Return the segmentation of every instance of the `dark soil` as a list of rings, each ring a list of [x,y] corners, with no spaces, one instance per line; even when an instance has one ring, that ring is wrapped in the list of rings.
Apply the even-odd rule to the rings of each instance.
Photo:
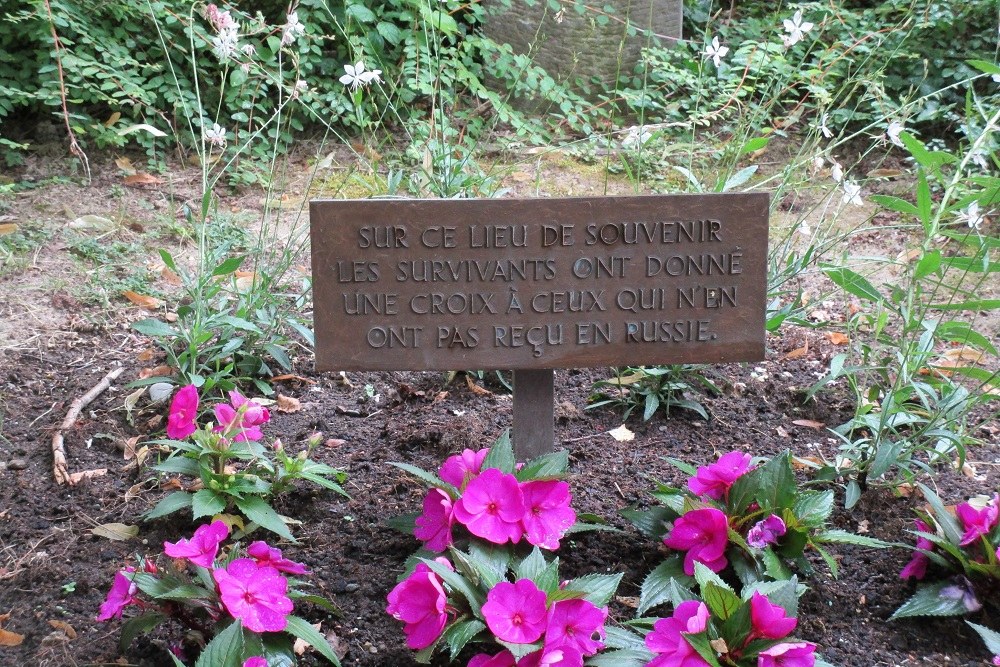
[[[139,516],[164,494],[148,470],[128,468],[121,449],[127,437],[154,437],[166,408],[133,411],[131,424],[124,407],[126,382],[136,378],[142,365],[135,360],[149,342],[121,329],[80,334],[71,348],[0,351],[0,461],[8,464],[0,474],[0,614],[11,612],[2,628],[26,635],[21,646],[0,648],[1,665],[162,664],[162,638],[140,641],[123,657],[118,649],[119,624],[93,621],[116,570],[137,554],[159,555],[163,541],[190,534],[194,526],[186,516],[141,524]],[[300,413],[276,414],[264,431],[295,450],[315,430],[338,443],[318,449],[320,459],[347,472],[350,500],[306,487],[279,500],[279,511],[303,522],[294,531],[301,543],[282,545],[286,556],[312,566],[312,582],[343,611],[337,619],[308,606],[299,613],[333,631],[346,652],[344,666],[413,665],[399,625],[384,613],[385,597],[416,541],[381,526],[385,518],[419,509],[424,487],[388,463],[399,460],[434,470],[449,453],[488,445],[511,424],[511,396],[471,392],[462,380],[447,386],[441,373],[351,373],[349,387],[332,374],[319,376],[300,370],[306,381],[280,385],[280,391],[302,401]],[[668,455],[701,465],[734,448],[765,456],[789,448],[799,456],[834,455],[836,444],[825,431],[792,423],[809,419],[833,426],[845,420],[847,406],[834,389],[803,405],[799,388],[811,386],[836,349],[825,337],[792,330],[770,341],[770,361],[759,365],[718,367],[708,371],[725,392],[701,399],[714,418],[709,423],[682,411],[629,422],[636,440],[620,443],[605,433],[622,422],[615,410],[585,411],[589,389],[602,370],[556,372],[557,445],[568,449],[575,509],[603,516],[624,531],[583,534],[565,543],[560,553],[565,577],[592,572],[625,572],[612,614],[628,615],[627,598],[637,596],[642,577],[659,562],[664,552],[616,516],[619,509],[646,501],[654,479],[678,482],[681,476],[662,459]],[[958,619],[889,622],[885,620],[914,590],[897,575],[911,554],[905,549],[874,551],[848,546],[833,549],[842,569],[837,581],[819,567],[802,599],[799,637],[817,643],[828,662],[845,666],[984,665],[989,656],[974,632]],[[836,526],[885,539],[907,541],[916,499],[874,487],[853,510],[836,512]],[[118,364],[127,368],[119,383],[92,403],[65,437],[72,471],[108,467],[109,473],[72,489],[55,485],[52,475],[51,437],[72,402]],[[993,442],[973,451],[975,477],[944,469],[933,479],[949,502],[998,488],[996,426],[986,422],[977,435]],[[110,521],[141,525],[139,536],[127,543],[92,536],[90,528]],[[363,400],[368,383],[382,396],[378,405]],[[808,354],[787,360],[787,352],[799,349],[809,336]],[[69,637],[54,620],[70,624],[76,637]]]

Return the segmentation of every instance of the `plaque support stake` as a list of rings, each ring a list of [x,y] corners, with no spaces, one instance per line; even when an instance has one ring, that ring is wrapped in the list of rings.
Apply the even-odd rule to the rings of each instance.
[[[554,371],[549,368],[539,370],[514,370],[513,375],[513,446],[518,460],[525,461],[553,451],[554,439]]]

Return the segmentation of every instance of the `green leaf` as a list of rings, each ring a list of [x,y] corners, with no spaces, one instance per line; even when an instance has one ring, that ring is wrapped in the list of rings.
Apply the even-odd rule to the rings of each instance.
[[[205,516],[211,516],[222,512],[226,506],[226,500],[219,492],[209,489],[201,489],[193,494],[192,503],[193,519],[196,520]]]
[[[516,579],[528,579],[533,581],[545,570],[548,565],[538,547],[534,547],[527,557],[525,557],[517,567],[515,573]]]
[[[375,14],[369,9],[362,4],[349,4],[346,8],[347,14],[359,22],[364,23],[370,23],[376,20]]]
[[[734,592],[731,586],[724,581],[720,576],[701,562],[696,561],[694,564],[694,577],[700,587],[703,589],[710,583],[711,583],[730,592]]]
[[[560,450],[560,451],[542,455],[528,462],[519,470],[515,474],[517,479],[522,482],[531,480],[556,478],[564,474],[568,467],[568,450]]]
[[[956,585],[948,581],[944,581],[918,588],[915,594],[890,616],[888,620],[922,616],[959,616],[971,612],[965,604],[961,595],[956,596],[942,595],[945,590]]]
[[[995,655],[1000,655],[1000,633],[981,625],[968,621],[965,622],[978,633],[984,642],[988,651]]]
[[[845,509],[850,509],[854,507],[860,499],[861,495],[861,490],[860,486],[856,480],[850,480],[847,484],[845,490]]]
[[[402,33],[396,25],[392,23],[384,21],[380,21],[376,26],[377,31],[389,44],[394,45],[399,44],[402,38]]]
[[[824,273],[836,284],[849,293],[862,299],[873,302],[884,302],[884,297],[868,280],[851,269],[821,262],[819,266]]]
[[[672,583],[676,578],[688,583],[692,580],[684,574],[682,558],[676,554],[666,559],[646,576],[641,586],[639,603],[636,614],[641,617],[647,611],[671,599],[670,595]]]
[[[701,588],[702,597],[705,603],[714,616],[724,621],[730,618],[744,603],[731,589],[720,586],[713,582],[709,581],[704,584]]]
[[[761,508],[780,515],[781,510],[791,507],[795,499],[797,487],[791,465],[790,451],[786,450],[782,453],[775,456],[746,475],[753,475],[758,482],[753,496]]]
[[[543,644],[539,641],[528,644],[513,643],[500,640],[496,641],[511,653],[516,661],[520,661],[525,656],[541,648]]]
[[[959,544],[964,532],[960,527],[954,516],[946,510],[940,498],[935,492],[925,485],[918,481],[917,485],[930,506],[936,523],[940,526],[945,537],[949,542],[955,545]]]
[[[178,584],[155,596],[156,599],[182,601],[193,599],[206,599],[211,598],[213,594],[206,589],[202,587],[187,583],[179,582]]]
[[[897,197],[886,195],[872,195],[868,198],[888,209],[909,215],[920,216],[917,207],[907,201]]]
[[[940,250],[931,250],[924,255],[917,263],[914,273],[914,279],[920,280],[931,274],[938,271],[942,262],[942,258]]]
[[[193,494],[183,491],[175,491],[159,501],[156,506],[143,517],[144,521],[148,521],[157,518],[168,515],[176,511],[186,508],[190,508],[192,505]]]
[[[876,548],[888,548],[896,545],[871,537],[856,534],[846,531],[838,529],[832,529],[816,533],[813,537],[813,541],[823,543],[829,543],[846,544]]]
[[[677,468],[682,472],[689,476],[693,476],[697,474],[697,468],[690,464],[679,459],[669,457],[665,457],[665,459],[668,463]]]
[[[252,521],[264,528],[292,542],[296,541],[281,518],[265,500],[258,496],[245,496],[247,497],[234,499],[236,506]]]
[[[924,233],[929,235],[931,230],[931,225],[933,213],[933,206],[929,184],[927,180],[926,174],[923,169],[919,169],[918,174],[917,197],[917,204],[918,216],[923,226]]]
[[[416,477],[430,486],[442,489],[453,499],[459,498],[461,494],[455,487],[443,481],[434,474],[412,465],[404,463],[394,462],[390,462],[391,465],[400,469]]]
[[[136,322],[132,324],[132,328],[142,334],[153,337],[160,338],[176,337],[178,335],[175,329],[163,322],[153,318],[148,318]]]
[[[618,512],[629,521],[643,534],[654,539],[661,539],[667,532],[666,523],[676,518],[676,513],[668,508],[662,507],[654,507],[649,510],[642,510],[626,509]]]
[[[612,575],[589,574],[571,580],[566,584],[563,590],[579,593],[581,597],[598,607],[602,607],[608,604],[614,596],[623,575],[623,573]]]
[[[166,620],[167,616],[161,613],[155,612],[150,612],[130,619],[123,624],[121,629],[120,646],[122,653],[126,652],[136,637],[142,634],[146,634],[150,632],[160,623]]]
[[[194,667],[241,667],[243,663],[242,655],[244,642],[242,627],[240,621],[234,621],[208,643],[199,655]]]
[[[191,476],[196,478],[200,476],[200,467],[197,461],[183,456],[173,456],[154,466],[153,469],[162,472]]]
[[[245,259],[245,257],[233,257],[227,259],[218,265],[212,272],[212,276],[215,277],[231,274],[237,270]]]
[[[468,602],[473,612],[477,617],[482,618],[481,606],[485,601],[484,595],[471,586],[467,580],[449,568],[434,560],[429,558],[420,558],[419,560],[425,564],[434,572],[454,591],[463,595]]]
[[[652,660],[653,654],[647,650],[640,648],[626,649],[604,651],[587,659],[585,664],[589,667],[643,667]],[[610,628],[608,631],[610,635]]]
[[[159,254],[166,267],[171,271],[179,275],[180,273],[171,254],[166,250],[160,248]]]
[[[706,662],[712,667],[721,667],[715,649],[711,646],[707,631],[693,634],[682,633],[681,637],[689,643],[702,658]]]
[[[885,437],[879,444],[876,450],[874,458],[869,469],[869,478],[873,480],[877,480],[895,465],[899,463],[900,456],[908,443],[906,439],[901,439],[896,442]]]
[[[219,321],[240,330],[249,331],[253,333],[262,334],[263,332],[253,323],[245,319],[230,315],[226,315],[219,318]]]
[[[448,644],[452,662],[456,659],[458,655],[469,641],[486,628],[486,624],[474,619],[455,623],[444,633],[444,639]]]
[[[758,165],[751,165],[741,169],[737,172],[728,178],[726,182],[722,185],[721,192],[727,192],[747,182],[758,169]]]
[[[482,469],[497,468],[503,472],[509,474],[515,473],[516,462],[511,440],[509,428],[495,442],[490,449],[482,464]]]
[[[739,151],[738,155],[740,156],[760,150],[765,147],[766,147],[770,139],[769,137],[756,137],[745,142]]]
[[[945,311],[966,310],[971,310],[975,311],[982,310],[992,310],[1000,308],[1000,299],[975,299],[961,302],[945,302],[933,304],[929,304],[928,308]]]
[[[794,514],[805,527],[816,528],[821,526],[828,520],[834,508],[835,495],[833,490],[826,490],[822,491],[802,491],[795,500],[792,509]]]
[[[303,619],[295,615],[291,615],[287,617],[288,624],[285,630],[287,632],[311,645],[315,650],[333,664],[339,667],[340,663],[338,658],[333,649],[322,634],[318,631],[309,623]]]

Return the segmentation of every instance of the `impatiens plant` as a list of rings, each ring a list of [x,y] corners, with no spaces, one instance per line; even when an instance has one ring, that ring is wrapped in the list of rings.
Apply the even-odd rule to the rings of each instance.
[[[607,642],[609,649],[599,664],[625,667],[809,667],[826,664],[816,656],[816,645],[792,637],[797,625],[798,587],[795,580],[761,583],[745,588],[741,596],[705,565],[696,563],[694,575],[700,587],[701,598],[681,586],[673,587],[668,596],[674,611],[670,617],[638,619],[608,633]]]
[[[564,451],[547,454],[523,464],[516,463],[509,436],[505,433],[491,448],[475,451],[468,449],[447,459],[435,475],[408,464],[398,463],[393,464],[431,485],[424,499],[422,513],[414,518],[412,526],[405,520],[398,524],[421,541],[428,551],[440,553],[457,541],[464,543],[470,539],[498,545],[526,543],[548,550],[556,550],[567,532],[596,527],[576,523],[577,516],[571,505],[571,495],[568,483],[559,479],[566,473],[569,455]]]
[[[822,557],[836,577],[838,564],[821,546],[827,543],[847,543],[873,547],[890,546],[885,542],[826,527],[834,502],[833,490],[803,490],[797,485],[788,451],[754,465],[751,455],[736,451],[725,454],[715,463],[697,468],[673,459],[668,460],[690,476],[684,489],[661,484],[653,494],[661,504],[649,510],[627,510],[623,512],[641,531],[663,542],[673,553],[647,577],[642,586],[639,614],[667,600],[673,582],[690,587],[696,566],[700,564],[717,573],[732,571],[746,586],[758,581],[790,579],[793,569],[808,575],[813,570],[805,556],[805,549],[813,549]]]
[[[937,574],[933,582],[921,584],[913,596],[892,614],[892,619],[919,616],[963,615],[976,612],[996,600],[1000,587],[1000,494],[974,497],[956,506],[953,513],[945,507],[940,497],[925,485],[919,485],[930,510],[917,512],[921,517],[914,521],[916,540],[914,555],[900,573],[900,578],[924,581],[930,574]]]
[[[118,572],[97,617],[100,622],[123,617],[126,610],[137,609],[140,613],[127,620],[122,629],[121,643],[123,652],[139,634],[150,632],[161,625],[184,636],[187,643],[170,645],[170,656],[175,664],[184,667],[187,654],[198,652],[194,667],[237,667],[297,664],[292,645],[294,637],[306,641],[333,664],[340,665],[337,656],[323,636],[309,622],[292,614],[295,601],[308,601],[336,612],[326,599],[305,593],[301,588],[304,584],[291,575],[308,575],[306,565],[283,558],[281,551],[262,541],[253,542],[243,550],[237,542],[227,549],[221,547],[230,535],[226,522],[218,520],[198,527],[192,537],[164,543],[164,554],[175,560],[168,566],[157,566],[153,560],[137,558],[137,566],[127,566]]]
[[[414,564],[387,597],[386,612],[403,623],[407,646],[417,651],[417,662],[428,662],[435,651],[446,646],[453,662],[469,642],[483,644],[482,650],[468,662],[468,667],[536,667],[547,665],[582,666],[585,658],[596,655],[603,649],[606,635],[607,606],[617,588],[621,575],[593,574],[566,581],[560,580],[558,558],[547,561],[537,546],[523,559],[513,557],[513,548],[472,541],[467,552],[450,546],[446,556],[413,559]]]
[[[305,480],[346,496],[340,484],[345,480],[345,474],[327,465],[311,460],[310,455],[320,442],[318,434],[309,440],[306,448],[295,455],[289,454],[278,439],[268,448],[259,442],[264,438],[260,427],[271,419],[267,408],[235,391],[230,391],[230,403],[219,403],[214,408],[215,422],[199,427],[197,422],[199,398],[196,387],[189,385],[177,391],[172,401],[167,422],[167,440],[152,441],[171,452],[169,457],[153,467],[156,471],[195,478],[189,490],[177,490],[163,498],[146,516],[147,521],[183,509],[191,509],[194,519],[237,510],[258,526],[294,541],[284,521],[270,505],[269,499],[289,489],[299,480]]]

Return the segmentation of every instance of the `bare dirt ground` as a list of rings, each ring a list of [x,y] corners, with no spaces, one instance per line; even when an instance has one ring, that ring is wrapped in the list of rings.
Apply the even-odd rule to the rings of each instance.
[[[193,526],[184,516],[143,524],[139,517],[165,493],[161,481],[123,458],[128,438],[152,438],[162,431],[163,408],[143,404],[130,416],[125,409],[126,383],[162,361],[149,341],[128,326],[151,313],[123,297],[125,290],[161,299],[160,314],[169,311],[175,288],[164,279],[155,249],[166,246],[182,258],[190,254],[191,239],[184,234],[181,202],[197,200],[198,178],[186,171],[155,184],[128,186],[119,168],[108,163],[89,188],[52,178],[59,165],[35,166],[17,177],[38,184],[0,201],[0,214],[19,226],[19,244],[0,268],[0,614],[11,613],[1,627],[26,636],[20,646],[0,647],[0,665],[165,665],[162,634],[138,642],[124,655],[117,647],[118,626],[93,621],[116,570],[136,554],[158,554],[163,541],[190,533]],[[318,452],[320,460],[347,471],[350,499],[306,488],[281,499],[279,510],[304,522],[295,532],[301,543],[283,545],[287,557],[310,564],[313,583],[342,610],[336,617],[310,606],[299,612],[337,637],[347,666],[413,665],[398,625],[384,613],[385,597],[416,541],[381,525],[389,516],[419,510],[422,488],[388,462],[401,460],[430,470],[460,448],[488,446],[511,422],[511,399],[498,384],[476,392],[437,373],[351,373],[347,385],[336,376],[313,374],[311,356],[303,351],[294,358],[298,380],[278,387],[301,402],[301,412],[275,415],[264,432],[295,448],[317,430],[334,443]],[[611,615],[626,619],[643,577],[663,553],[616,515],[621,508],[647,503],[655,480],[678,482],[679,474],[662,459],[668,455],[701,465],[734,448],[762,456],[790,449],[796,456],[836,456],[838,444],[823,427],[841,424],[851,414],[844,387],[835,386],[808,404],[801,396],[842,348],[823,332],[789,327],[769,339],[767,360],[758,364],[719,366],[704,371],[722,388],[722,394],[697,396],[712,416],[708,422],[684,411],[628,423],[637,438],[621,444],[606,433],[623,422],[616,410],[586,410],[592,382],[608,375],[608,369],[563,370],[556,373],[557,445],[569,450],[575,509],[603,516],[623,532],[584,534],[560,552],[566,576],[621,570],[626,574]],[[802,600],[799,636],[817,643],[828,662],[851,667],[970,666],[987,664],[987,653],[968,626],[956,619],[886,622],[886,618],[913,590],[897,576],[911,554],[903,548],[877,552],[846,546],[833,550],[842,570],[836,581],[821,567]],[[521,196],[632,193],[631,185],[559,160],[542,160],[507,172],[505,183]],[[852,510],[835,513],[836,526],[891,541],[905,540],[918,499],[876,486]],[[962,472],[944,468],[932,481],[951,502],[1000,489],[1000,445],[996,423],[982,415],[976,434],[985,443],[970,452],[971,467]],[[109,473],[73,488],[57,486],[52,477],[51,437],[70,404],[116,366],[126,369],[118,382],[88,407],[65,436],[71,471],[107,468]],[[261,193],[244,193],[221,198],[227,217],[218,230],[245,244],[260,220]],[[124,543],[92,535],[93,526],[111,522],[139,525],[139,536]],[[293,180],[280,208],[289,214],[315,192]],[[837,322],[850,307],[841,300],[820,297],[815,307]],[[885,253],[900,241],[893,230],[875,230],[869,240]],[[329,175],[327,194],[343,191],[343,172]],[[976,621],[996,628],[996,607],[989,607]],[[383,397],[377,408],[366,397],[366,384]],[[819,296],[825,288],[817,281],[809,285]],[[862,208],[851,215],[871,216],[872,208]]]

